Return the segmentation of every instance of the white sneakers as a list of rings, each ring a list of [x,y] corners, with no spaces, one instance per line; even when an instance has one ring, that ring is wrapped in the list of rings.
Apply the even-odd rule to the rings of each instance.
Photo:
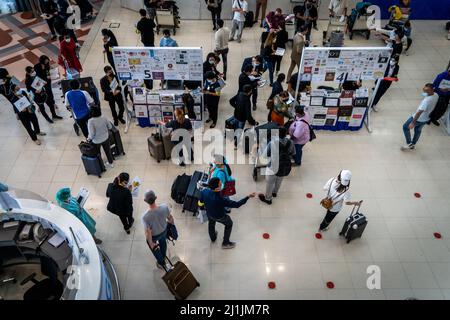
[[[106,165],[110,167],[110,168],[114,168],[114,165],[108,162],[106,162]]]

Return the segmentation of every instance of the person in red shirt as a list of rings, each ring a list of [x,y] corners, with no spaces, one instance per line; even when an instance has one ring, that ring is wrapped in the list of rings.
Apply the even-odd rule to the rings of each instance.
[[[280,30],[281,26],[285,24],[285,19],[281,8],[277,8],[275,11],[271,11],[266,17],[265,26],[268,32],[271,29]]]
[[[67,67],[73,69],[74,69],[80,73],[83,71],[82,66],[77,55],[77,46],[73,38],[69,34],[65,34],[60,43],[60,47],[59,64],[64,67],[67,74]]]

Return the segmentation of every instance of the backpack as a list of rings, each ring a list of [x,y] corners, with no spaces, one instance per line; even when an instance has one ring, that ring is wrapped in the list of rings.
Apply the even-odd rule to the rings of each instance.
[[[308,126],[310,133],[310,138],[309,140],[310,142],[314,140],[315,138],[316,140],[316,135],[313,129],[308,122],[303,119],[299,120],[301,121],[308,125]]]
[[[184,200],[191,178],[191,176],[184,174],[177,176],[177,177],[173,183],[172,187],[171,188],[171,197],[176,203],[181,204],[185,201]]]
[[[288,140],[288,143],[285,145],[279,144],[279,166],[278,171],[275,176],[282,177],[288,176],[291,171],[292,166],[291,157],[289,153],[290,143],[291,145],[292,141]]]

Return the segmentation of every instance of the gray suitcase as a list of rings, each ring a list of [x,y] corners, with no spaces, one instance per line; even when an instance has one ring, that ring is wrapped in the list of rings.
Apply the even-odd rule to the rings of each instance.
[[[82,155],[81,159],[82,159],[83,164],[87,174],[90,175],[96,175],[100,178],[101,178],[101,174],[106,171],[103,161],[100,155],[96,157],[90,157]]]
[[[171,140],[171,130],[161,126],[160,133],[161,138],[163,143],[165,154],[165,159],[170,159],[171,157],[172,150],[174,146],[174,144]]]
[[[159,139],[159,134],[153,134],[147,139],[148,145],[148,149],[151,156],[156,159],[158,163],[162,160],[166,159],[165,158],[165,154],[163,142]]]

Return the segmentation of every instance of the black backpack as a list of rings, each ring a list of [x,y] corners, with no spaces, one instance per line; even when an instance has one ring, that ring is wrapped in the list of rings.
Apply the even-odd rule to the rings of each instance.
[[[176,203],[181,204],[184,202],[184,199],[188,189],[191,178],[191,176],[189,175],[184,174],[177,176],[177,177],[174,182],[171,189],[171,197]]]
[[[301,121],[308,125],[309,130],[310,134],[310,140],[309,140],[310,142],[314,140],[315,138],[316,140],[316,135],[313,129],[310,124],[306,121],[302,119],[299,121]]]
[[[284,177],[289,175],[291,171],[292,166],[291,157],[289,153],[289,151],[292,141],[288,140],[288,143],[285,145],[281,145],[283,144],[279,143],[279,166],[278,171],[275,175],[279,177]]]

